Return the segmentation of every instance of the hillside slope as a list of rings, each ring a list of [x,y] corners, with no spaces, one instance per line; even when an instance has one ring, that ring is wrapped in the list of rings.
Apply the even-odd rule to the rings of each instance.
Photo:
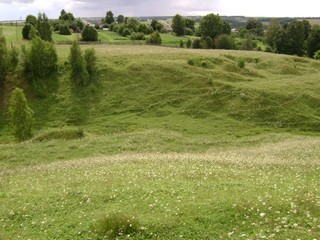
[[[228,133],[241,136],[262,131],[299,131],[318,132],[320,128],[320,100],[319,89],[320,63],[309,59],[256,52],[226,51],[204,51],[145,46],[104,46],[95,46],[99,61],[99,80],[86,87],[76,87],[70,82],[68,68],[64,65],[67,60],[69,46],[57,46],[61,65],[58,80],[52,80],[46,98],[37,98],[24,83],[29,101],[35,113],[37,134],[49,128],[59,128],[65,126],[75,126],[83,128],[87,132],[100,135],[108,133],[134,131],[145,129],[165,129],[193,134],[217,134],[224,135]],[[6,104],[1,108],[0,123],[1,139],[10,139],[6,116]],[[242,58],[245,62],[243,69],[237,65]],[[6,94],[5,104],[11,94]],[[11,88],[17,83],[10,81]]]

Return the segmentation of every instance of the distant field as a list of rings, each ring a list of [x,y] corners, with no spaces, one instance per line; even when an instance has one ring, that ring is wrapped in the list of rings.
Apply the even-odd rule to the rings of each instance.
[[[70,81],[68,60],[70,45],[56,45],[59,61],[59,71],[56,78],[47,79],[47,94],[45,98],[37,97],[24,77],[20,65],[17,73],[8,77],[0,98],[0,240],[24,239],[186,239],[317,239],[320,235],[320,69],[320,62],[312,59],[252,51],[204,50],[186,49],[141,45],[123,45],[101,44],[97,45],[81,45],[81,49],[94,48],[98,59],[98,79],[84,87],[77,87]],[[8,107],[11,92],[15,86],[23,87],[29,104],[35,114],[35,136],[29,141],[18,143],[14,140],[9,126]],[[106,42],[131,42],[110,32],[99,32]],[[180,38],[170,35],[161,35],[168,45],[174,46]],[[15,32],[12,27],[3,27],[6,36],[14,42]],[[16,46],[28,42],[17,39]],[[73,39],[75,35],[60,39]],[[75,131],[84,134],[74,136]],[[61,37],[54,35],[54,40]]]

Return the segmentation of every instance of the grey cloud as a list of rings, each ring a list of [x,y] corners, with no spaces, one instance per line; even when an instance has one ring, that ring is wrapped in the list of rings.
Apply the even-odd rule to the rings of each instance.
[[[29,3],[33,3],[35,1],[33,0],[0,0],[0,3],[11,4],[16,2],[17,3],[27,3],[25,4]]]
[[[214,12],[219,9],[219,0],[184,0],[177,1],[167,0],[158,1],[134,0],[110,1],[106,1],[98,0],[94,1],[84,0],[74,0],[72,6],[70,10],[83,16],[84,15],[89,16],[93,15],[97,16],[104,16],[106,11],[110,10],[117,14],[123,14],[129,16],[137,16],[160,15],[173,15],[177,13],[182,14],[187,14],[191,12],[211,11]]]

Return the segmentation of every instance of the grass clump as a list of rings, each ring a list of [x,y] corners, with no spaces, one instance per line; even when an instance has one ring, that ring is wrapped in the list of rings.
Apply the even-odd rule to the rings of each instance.
[[[67,128],[63,128],[65,129],[59,129],[49,130],[35,137],[32,141],[35,142],[40,142],[54,140],[65,140],[80,139],[84,137],[84,131],[81,129]]]
[[[189,65],[194,66],[195,64],[195,63],[194,59],[189,59],[188,62]]]
[[[140,228],[140,224],[138,220],[133,216],[121,213],[114,213],[109,215],[108,215],[98,221],[98,222],[95,227],[95,231],[97,235],[98,239],[109,239],[109,238],[113,239],[122,236],[130,237],[138,232]]]
[[[239,68],[244,68],[245,66],[245,59],[242,58],[238,60],[238,64],[237,62]]]

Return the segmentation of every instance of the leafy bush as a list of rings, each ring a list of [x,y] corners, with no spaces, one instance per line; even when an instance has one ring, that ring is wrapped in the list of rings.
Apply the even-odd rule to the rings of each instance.
[[[320,58],[320,50],[319,50],[315,52],[314,55],[314,59],[315,59],[319,60]]]
[[[197,39],[194,40],[192,44],[192,48],[196,49],[200,49],[201,47],[201,40],[197,38]]]
[[[13,92],[13,94],[10,101],[10,110],[9,108],[11,124],[15,138],[20,141],[22,141],[28,139],[32,136],[33,116],[33,112],[29,107],[27,104],[27,101],[24,94],[22,89],[16,88]]]
[[[201,64],[202,67],[207,68],[208,66],[207,62],[206,61],[202,61]]]
[[[192,40],[190,39],[188,39],[186,45],[187,48],[191,48],[192,44]]]
[[[161,45],[162,41],[161,37],[158,31],[153,32],[150,36],[150,37],[147,41],[147,43],[154,44],[156,44]]]
[[[45,79],[52,74],[57,73],[57,63],[58,59],[56,51],[54,45],[37,37],[32,40],[31,44],[31,48],[24,51],[25,55],[24,70],[28,77],[32,79]]]
[[[132,33],[130,37],[131,40],[145,40],[145,37],[144,33],[140,32],[136,33]]]
[[[236,44],[235,43],[234,39],[231,35],[225,34],[223,34],[215,38],[215,48],[218,49],[235,49]]]
[[[77,41],[74,41],[70,49],[69,61],[71,66],[71,78],[76,84],[77,85],[86,85],[89,78],[89,75],[86,67],[86,63],[85,60],[82,55],[82,52],[79,45]]]
[[[23,28],[22,31],[23,40],[24,39],[28,40],[30,39],[29,36],[32,26],[31,24],[27,23],[26,23]]]
[[[184,44],[183,40],[180,39],[179,46],[180,48],[184,48]]]
[[[71,32],[68,26],[67,25],[63,25],[61,26],[60,26],[59,30],[59,34],[62,35],[71,35]]]
[[[88,25],[86,25],[82,31],[81,34],[81,40],[84,41],[98,41],[98,34],[97,30],[93,27]]]
[[[211,49],[214,48],[214,42],[212,38],[208,36],[202,41],[202,44],[203,48],[207,49]]]
[[[245,59],[242,58],[238,60],[238,67],[240,68],[244,68],[245,66]]]
[[[104,239],[110,239],[108,238],[114,239],[120,236],[132,235],[138,232],[139,230],[140,224],[138,220],[132,216],[120,213],[114,213],[105,217],[99,221],[98,222],[95,227],[95,231],[98,236]]]
[[[194,35],[193,34],[193,30],[190,28],[184,28],[184,34],[190,36]]]
[[[194,66],[195,65],[195,61],[193,59],[189,59],[188,62],[189,65]]]
[[[94,79],[96,76],[97,70],[96,61],[97,59],[95,54],[95,50],[92,48],[88,49],[86,49],[84,53],[84,57],[86,64],[86,69],[89,75],[90,79]]]
[[[127,36],[131,35],[132,31],[128,28],[124,28],[121,35],[125,37],[126,36]]]
[[[1,28],[0,31],[0,86],[3,82],[4,83],[7,73],[8,68],[8,64],[7,49],[6,40],[2,33]]]
[[[34,142],[38,142],[54,140],[65,140],[80,139],[84,137],[84,131],[81,129],[67,128],[64,128],[60,129],[56,129],[47,131],[35,137],[32,141]]]
[[[16,68],[19,62],[19,53],[17,48],[13,46],[12,46],[9,52],[9,65],[11,70],[14,71]]]

